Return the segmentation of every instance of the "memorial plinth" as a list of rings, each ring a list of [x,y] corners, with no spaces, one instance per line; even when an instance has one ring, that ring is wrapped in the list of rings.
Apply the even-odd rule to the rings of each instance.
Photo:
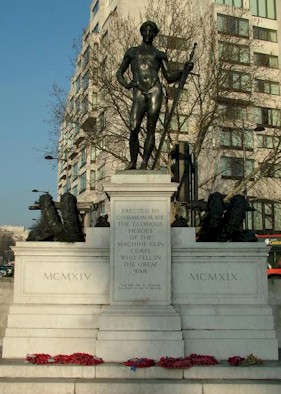
[[[171,240],[170,217],[170,201],[172,194],[176,191],[177,185],[172,183],[168,173],[160,171],[123,171],[112,176],[110,184],[105,184],[104,189],[110,197],[111,207],[110,274],[110,305],[104,309],[100,316],[100,322],[97,343],[97,352],[103,357],[116,361],[136,356],[157,358],[164,354],[175,356],[183,356],[184,344],[182,338],[180,316],[171,305]]]

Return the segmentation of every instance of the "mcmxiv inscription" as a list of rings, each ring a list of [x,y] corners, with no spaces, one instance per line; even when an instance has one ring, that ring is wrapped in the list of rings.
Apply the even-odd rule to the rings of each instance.
[[[200,281],[238,281],[238,274],[236,273],[208,273],[205,272],[201,273],[190,273],[190,279]]]
[[[44,272],[43,276],[43,280],[54,280],[59,281],[57,280],[66,281],[82,281],[86,280],[88,281],[90,279],[92,274],[90,273],[83,273],[85,272],[80,273],[68,272],[69,273],[59,272],[48,272],[50,273]]]

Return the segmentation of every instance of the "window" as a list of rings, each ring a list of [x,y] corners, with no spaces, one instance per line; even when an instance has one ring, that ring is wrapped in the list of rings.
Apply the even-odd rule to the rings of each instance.
[[[72,194],[75,196],[79,195],[78,194],[78,189],[77,185],[73,187],[72,190]]]
[[[80,128],[78,123],[76,121],[74,129],[74,136],[76,136],[79,132]]]
[[[187,116],[183,115],[173,115],[170,125],[170,130],[175,131],[184,132],[188,132],[188,125]]]
[[[279,66],[278,60],[278,56],[275,56],[262,53],[257,53],[257,52],[253,55],[255,55],[255,63],[260,66],[265,67],[274,68],[278,68]]]
[[[89,60],[90,51],[90,47],[87,47],[86,52],[85,50],[83,58],[84,66],[88,64]]]
[[[221,146],[225,148],[238,149],[253,150],[253,131],[248,129],[243,130],[241,129],[225,128],[221,131],[220,136],[220,140]]]
[[[86,189],[86,172],[82,173],[84,174],[81,174],[79,181],[79,193],[81,193],[85,191]]]
[[[254,39],[264,40],[265,41],[277,42],[277,31],[275,30],[268,29],[259,27],[257,26],[253,26],[253,35]]]
[[[257,134],[258,148],[266,148],[268,149],[279,148],[279,147],[281,143],[281,138],[278,136],[272,136],[260,134],[258,136]]]
[[[87,89],[87,88],[89,84],[89,76],[88,72],[83,76],[82,81],[82,85],[84,90]]]
[[[98,124],[99,122],[100,131],[104,130],[106,127],[106,120],[105,111],[103,111],[99,116],[98,120],[99,120]]]
[[[231,71],[223,71],[222,73],[221,88],[234,91],[249,92],[251,92],[251,76],[248,74],[239,72]]]
[[[249,20],[221,14],[217,14],[217,24],[218,32],[225,34],[233,35],[238,36],[245,37],[249,37]]]
[[[99,23],[97,23],[94,28],[93,31],[93,33],[99,33]]]
[[[260,124],[272,127],[281,127],[281,111],[277,109],[268,108],[260,107],[256,107],[255,110],[256,115],[257,123]]]
[[[183,50],[187,50],[188,48],[188,40],[185,38],[176,37],[172,36],[162,35],[160,35],[158,36],[159,40],[159,45],[164,48],[174,50],[172,49]]]
[[[240,120],[245,121],[248,117],[247,112],[247,108],[243,105],[237,104],[237,103],[233,101],[228,101],[230,102],[223,102],[218,105],[218,112],[222,114],[220,115],[223,117],[227,120],[235,120],[233,121]]]
[[[261,232],[267,230],[267,232],[271,230],[280,231],[281,227],[281,204],[277,202],[271,201],[266,201],[260,200],[262,201],[253,201],[249,204],[256,210],[248,213],[248,224],[251,229]]]
[[[255,91],[262,93],[266,93],[276,95],[280,95],[280,87],[279,83],[275,82],[258,79],[256,79],[255,82]]]
[[[86,96],[83,100],[81,104],[81,108],[82,112],[83,115],[88,112],[88,96]]]
[[[93,145],[91,145],[90,156],[91,163],[92,161],[93,163],[96,159],[96,147]]]
[[[250,9],[253,15],[270,19],[276,19],[276,1],[274,0],[250,0]]]
[[[234,157],[221,156],[221,166],[222,178],[225,179],[238,179],[236,180],[242,179],[250,174],[253,170],[254,166],[254,162],[253,160]]]
[[[75,101],[75,109],[77,112],[80,108],[80,97],[78,97]]]
[[[102,180],[105,176],[105,164],[104,164],[98,168],[97,171],[97,180]]]
[[[171,121],[169,128],[169,130],[175,132],[179,132],[183,133],[184,132],[188,132],[188,118],[186,115],[178,114],[177,115],[173,115]],[[160,121],[163,128],[165,118],[165,114],[161,112],[160,117]]]
[[[95,16],[99,10],[99,0],[97,0],[97,1],[94,6],[92,10],[93,16]]]
[[[77,179],[78,175],[78,163],[75,163],[73,166],[73,181]]]
[[[249,46],[235,44],[223,42],[219,42],[219,51],[221,60],[226,61],[231,63],[246,64],[250,64],[250,50]]]
[[[240,8],[244,5],[243,4],[242,0],[215,0],[216,3],[219,4],[229,5]]]
[[[80,82],[80,76],[78,76],[75,82],[76,91],[77,93],[80,89],[81,83],[80,84],[81,80]]]
[[[261,163],[260,164],[260,172],[261,176],[275,178],[281,178],[281,166],[280,164],[266,163],[265,164]]]
[[[84,166],[85,165],[87,161],[86,148],[83,148],[81,152],[80,161],[80,168]]]
[[[90,190],[94,190],[95,189],[96,177],[96,172],[95,170],[91,170],[90,173]]]

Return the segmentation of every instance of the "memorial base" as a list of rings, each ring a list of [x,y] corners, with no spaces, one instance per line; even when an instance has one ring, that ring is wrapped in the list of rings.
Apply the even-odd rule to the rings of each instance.
[[[112,306],[108,307],[101,313],[99,323],[99,329],[97,339],[97,352],[103,359],[107,359],[113,361],[127,360],[136,357],[145,357],[154,359],[158,359],[164,355],[178,357],[184,356],[184,343],[182,337],[180,315],[176,312],[172,306],[165,306],[129,307]]]

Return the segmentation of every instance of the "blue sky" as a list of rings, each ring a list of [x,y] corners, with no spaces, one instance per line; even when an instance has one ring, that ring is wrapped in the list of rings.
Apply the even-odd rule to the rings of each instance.
[[[33,224],[32,219],[39,217],[39,212],[27,210],[39,196],[38,193],[32,193],[32,188],[50,192],[56,200],[56,190],[57,172],[52,163],[44,159],[44,150],[48,145],[50,128],[46,122],[49,118],[52,85],[55,83],[68,90],[70,83],[69,78],[73,71],[72,61],[76,53],[72,47],[74,39],[78,39],[89,22],[91,0],[2,0],[0,15],[0,51],[1,55],[0,72],[0,162],[1,166],[0,179],[0,225],[16,225],[28,227]]]

